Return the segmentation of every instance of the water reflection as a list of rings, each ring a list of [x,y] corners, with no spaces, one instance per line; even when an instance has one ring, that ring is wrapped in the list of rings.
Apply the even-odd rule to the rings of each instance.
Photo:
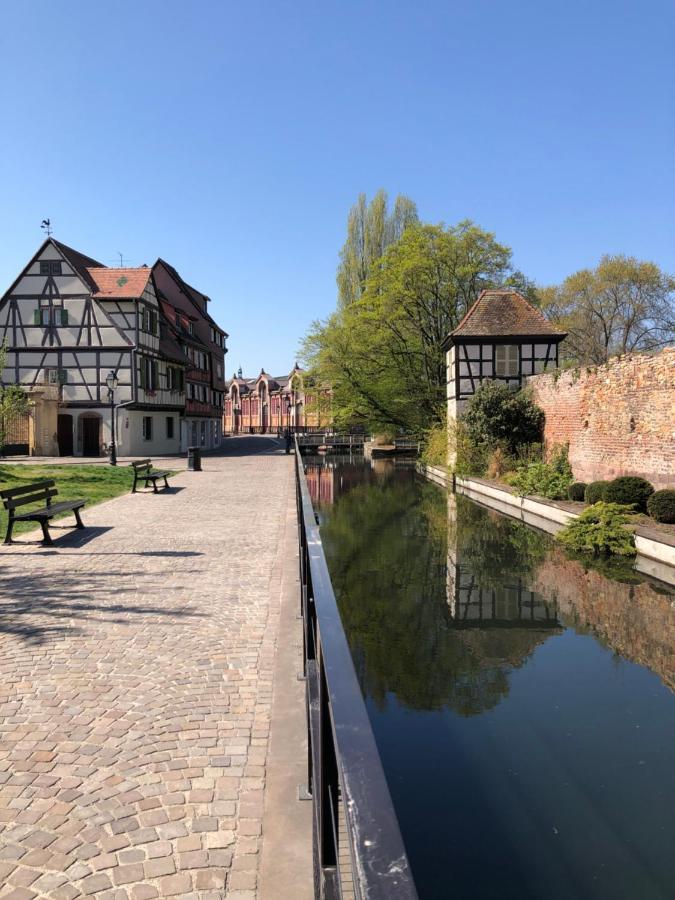
[[[636,575],[630,584],[614,581],[572,559],[548,536],[458,495],[446,495],[432,484],[418,481],[409,463],[392,460],[363,461],[355,457],[332,457],[306,464],[309,490],[322,522],[322,534],[345,626],[365,692],[383,704],[388,691],[413,708],[432,709],[455,704],[466,714],[481,712],[508,693],[508,673],[522,665],[536,647],[567,625],[592,634],[618,654],[648,667],[675,689],[675,589]],[[481,672],[480,686],[458,701],[455,687]]]
[[[441,898],[656,898],[672,897],[675,880],[675,782],[672,765],[675,742],[675,590],[633,573],[617,582],[569,557],[549,536],[419,479],[410,468],[379,459],[376,465],[330,458],[309,462],[310,481],[338,603],[422,900]]]

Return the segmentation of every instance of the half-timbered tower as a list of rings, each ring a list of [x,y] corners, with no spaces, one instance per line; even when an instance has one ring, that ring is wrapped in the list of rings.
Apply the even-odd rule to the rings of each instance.
[[[185,412],[181,432],[181,450],[192,444],[208,449],[218,447],[222,439],[224,395],[226,388],[224,372],[227,333],[220,328],[207,311],[210,298],[187,283],[172,265],[159,258],[153,267],[153,281],[162,310],[176,339],[187,357]]]
[[[161,313],[149,267],[131,268],[110,268],[49,237],[0,300],[0,339],[6,339],[9,353],[2,377],[4,383],[18,383],[30,388],[49,386],[59,395],[58,448],[61,455],[99,456],[111,441],[111,414],[105,378],[111,370],[117,374],[118,386],[114,398],[118,413],[116,417],[116,439],[119,454],[138,455],[179,452],[179,421],[186,403],[182,376],[187,360],[178,344],[161,326]]]
[[[449,334],[444,343],[446,353],[448,412],[449,418],[456,418],[484,379],[501,381],[511,389],[518,390],[527,376],[543,372],[558,365],[558,345],[566,337],[566,333],[558,330],[518,292],[510,290],[484,290],[455,330]]]

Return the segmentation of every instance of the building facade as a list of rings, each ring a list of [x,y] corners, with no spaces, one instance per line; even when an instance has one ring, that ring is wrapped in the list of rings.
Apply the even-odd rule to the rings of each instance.
[[[270,376],[263,368],[257,378],[243,378],[241,371],[227,382],[224,415],[224,429],[226,434],[253,433],[282,433],[288,430],[294,432],[317,431],[329,427],[331,423],[330,405],[331,395],[330,389],[325,387],[311,387],[306,384],[306,374],[296,363],[290,373],[284,376]]]
[[[182,349],[187,359],[185,377],[185,413],[181,423],[181,451],[192,445],[211,450],[220,446],[223,434],[224,393],[226,388],[224,374],[227,333],[217,325],[208,312],[209,298],[183,280],[174,267],[160,258],[153,267],[153,281],[168,328]]]
[[[17,383],[38,394],[48,389],[58,401],[56,433],[40,443],[58,455],[99,456],[108,451],[112,438],[112,410],[105,379],[113,371],[118,379],[115,394],[115,440],[119,454],[136,456],[172,454],[180,452],[182,424],[186,413],[186,375],[192,363],[183,343],[163,312],[151,267],[110,268],[49,237],[0,300],[0,338],[7,342],[8,352],[2,379],[4,384]]]
[[[446,352],[448,417],[450,421],[460,415],[469,399],[484,380],[493,380],[504,383],[512,390],[519,390],[528,376],[557,368],[559,344],[567,334],[558,330],[518,292],[510,290],[484,290],[455,330],[448,335],[443,345]]]

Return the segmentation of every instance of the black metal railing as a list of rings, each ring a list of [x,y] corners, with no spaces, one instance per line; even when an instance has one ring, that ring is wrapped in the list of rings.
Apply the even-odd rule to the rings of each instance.
[[[306,680],[308,743],[308,790],[313,804],[315,897],[319,900],[332,900],[353,896],[359,900],[415,900],[417,894],[394,809],[339,613],[296,439],[295,456],[300,559],[301,605],[304,633],[304,673]]]

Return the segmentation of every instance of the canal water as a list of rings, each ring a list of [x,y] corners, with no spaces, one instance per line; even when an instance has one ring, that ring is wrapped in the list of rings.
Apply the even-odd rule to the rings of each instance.
[[[568,557],[551,537],[421,479],[411,467],[388,460],[371,463],[330,458],[305,463],[338,604],[421,900],[601,898],[647,900],[675,898],[675,588],[625,570],[594,569]]]

